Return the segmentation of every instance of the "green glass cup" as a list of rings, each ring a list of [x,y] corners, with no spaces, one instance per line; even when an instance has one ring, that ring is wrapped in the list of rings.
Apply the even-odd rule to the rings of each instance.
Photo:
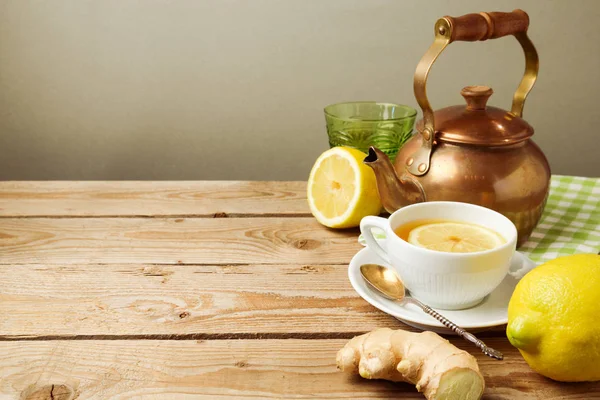
[[[375,146],[389,156],[391,161],[394,161],[400,147],[411,137],[417,113],[415,109],[408,106],[389,103],[369,102],[348,102],[329,105],[324,110],[330,147],[343,146],[353,147],[367,153],[370,146]]]

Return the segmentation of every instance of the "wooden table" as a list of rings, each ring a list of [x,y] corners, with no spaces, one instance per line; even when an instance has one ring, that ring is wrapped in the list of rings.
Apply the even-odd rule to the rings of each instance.
[[[365,380],[335,371],[335,354],[349,338],[377,327],[412,329],[367,304],[354,292],[347,278],[347,262],[358,251],[357,230],[336,231],[323,228],[310,215],[305,200],[305,182],[5,182],[0,184],[0,399],[30,400],[107,399],[325,398],[330,399],[367,398],[371,399],[422,398],[411,385]],[[559,384],[533,373],[500,331],[481,334],[489,344],[505,353],[504,362],[491,360],[460,340],[451,337],[451,342],[475,354],[486,379],[486,399],[588,399],[600,396],[598,383]]]

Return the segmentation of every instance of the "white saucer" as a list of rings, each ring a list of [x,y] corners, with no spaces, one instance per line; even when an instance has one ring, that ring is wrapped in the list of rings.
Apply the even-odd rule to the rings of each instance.
[[[516,252],[512,260],[509,273],[499,286],[479,304],[471,308],[462,310],[436,310],[460,327],[474,331],[487,329],[507,323],[507,309],[510,298],[518,281],[528,272],[537,265],[522,253]],[[440,333],[451,334],[452,332],[435,319],[424,312],[417,306],[410,304],[403,305],[385,298],[369,287],[362,277],[359,269],[361,265],[371,263],[389,266],[374,253],[367,248],[363,248],[351,260],[348,271],[350,282],[359,295],[373,306],[409,325],[420,329],[434,331]]]

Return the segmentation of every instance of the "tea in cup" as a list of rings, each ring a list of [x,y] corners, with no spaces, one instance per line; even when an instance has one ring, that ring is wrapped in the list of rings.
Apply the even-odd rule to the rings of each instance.
[[[507,218],[501,214],[488,208],[466,203],[441,201],[420,203],[404,207],[395,212],[387,219],[379,217],[366,217],[361,221],[360,228],[368,247],[394,268],[410,292],[412,296],[435,308],[446,309],[462,309],[474,306],[480,302],[500,284],[508,272],[512,257],[516,249],[517,233],[515,225]],[[384,247],[373,237],[371,230],[374,226],[385,231],[386,235]]]

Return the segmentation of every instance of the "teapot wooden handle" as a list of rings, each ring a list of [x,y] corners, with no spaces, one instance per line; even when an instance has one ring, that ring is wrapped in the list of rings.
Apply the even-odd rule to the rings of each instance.
[[[525,99],[536,81],[539,65],[537,52],[533,44],[527,35],[529,16],[523,10],[515,10],[509,13],[497,12],[474,14],[469,14],[459,17],[445,17],[438,19],[434,27],[435,37],[434,41],[417,66],[414,78],[414,89],[415,97],[423,112],[423,128],[420,132],[422,139],[422,146],[407,160],[406,171],[415,176],[421,176],[426,174],[429,169],[436,131],[433,110],[426,95],[426,86],[428,75],[433,64],[446,47],[453,41],[480,41],[509,35],[513,35],[522,46],[525,57],[525,73],[513,97],[511,113],[518,117],[522,116]]]
[[[468,14],[458,17],[444,16],[451,28],[451,41],[482,41],[501,37],[509,35],[514,35],[518,33],[527,32],[529,24],[529,17],[523,10],[517,9],[509,13],[501,12],[494,12],[474,14]]]

